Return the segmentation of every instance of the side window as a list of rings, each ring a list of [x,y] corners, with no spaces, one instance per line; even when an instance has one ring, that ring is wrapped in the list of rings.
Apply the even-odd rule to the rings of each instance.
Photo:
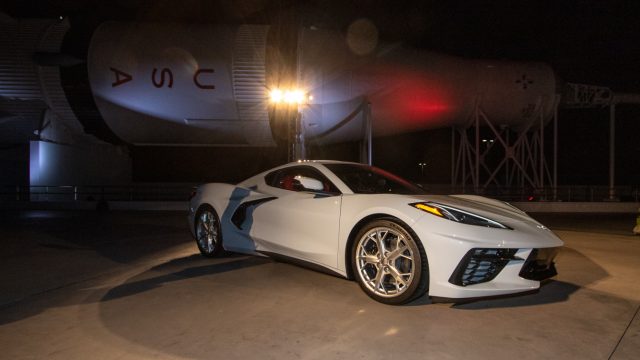
[[[270,173],[265,176],[265,183],[268,185],[273,187],[277,187],[276,184],[275,186],[278,175],[278,173],[281,171],[275,171]]]
[[[340,192],[327,178],[314,168],[306,166],[298,166],[280,170],[269,174],[265,176],[265,181],[268,185],[290,191],[303,191],[320,192],[332,194],[336,194]]]

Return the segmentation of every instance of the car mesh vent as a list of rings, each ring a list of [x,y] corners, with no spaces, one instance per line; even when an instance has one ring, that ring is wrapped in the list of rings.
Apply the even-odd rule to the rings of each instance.
[[[467,252],[449,279],[450,283],[461,286],[466,286],[490,281],[495,278],[506,265],[512,260],[523,260],[514,256],[518,249],[477,248],[474,248]]]

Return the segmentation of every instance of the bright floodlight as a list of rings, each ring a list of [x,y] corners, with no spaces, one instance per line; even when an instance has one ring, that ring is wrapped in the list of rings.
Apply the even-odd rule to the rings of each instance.
[[[307,100],[305,94],[302,90],[298,90],[294,89],[289,90],[273,89],[270,93],[270,98],[271,102],[275,103],[296,104],[303,104]]]
[[[301,104],[304,100],[304,95],[302,91],[298,90],[293,90],[286,93],[285,94],[285,101],[292,103]]]
[[[283,94],[281,90],[277,89],[275,89],[270,92],[270,98],[272,102],[277,103],[281,102],[283,98]]]

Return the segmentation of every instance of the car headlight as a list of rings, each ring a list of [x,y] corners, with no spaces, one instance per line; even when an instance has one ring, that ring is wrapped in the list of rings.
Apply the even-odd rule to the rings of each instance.
[[[471,225],[512,230],[512,228],[493,220],[455,208],[432,202],[420,202],[409,204],[417,209],[421,210],[433,215],[460,223]]]

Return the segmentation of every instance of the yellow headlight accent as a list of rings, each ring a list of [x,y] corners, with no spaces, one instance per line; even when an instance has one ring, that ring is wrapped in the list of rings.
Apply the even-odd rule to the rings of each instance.
[[[419,204],[415,204],[414,206],[419,209],[430,213],[440,217],[444,217],[443,215],[438,208],[427,205],[426,204],[418,203]]]

